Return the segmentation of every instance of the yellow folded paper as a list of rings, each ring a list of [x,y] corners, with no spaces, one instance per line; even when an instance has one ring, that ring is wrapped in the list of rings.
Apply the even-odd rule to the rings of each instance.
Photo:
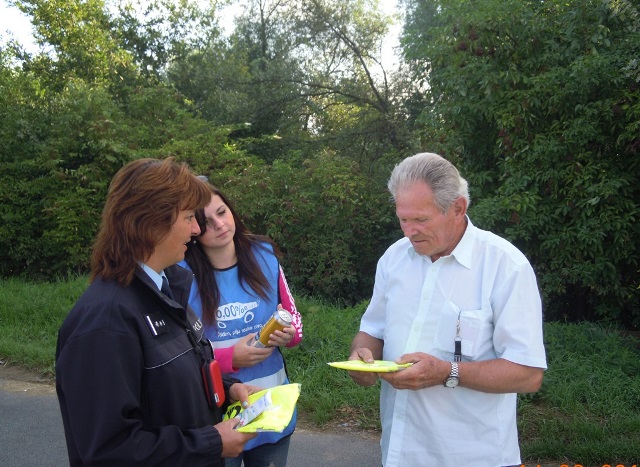
[[[292,419],[295,408],[301,389],[301,385],[297,383],[293,383],[274,387],[263,390],[249,396],[249,403],[252,404],[263,396],[268,392],[270,393],[270,404],[254,419],[245,425],[237,428],[237,431],[250,433],[259,432],[282,432],[288,425]],[[223,418],[225,420],[239,416],[245,410],[241,406],[239,401],[229,406]]]
[[[398,364],[392,361],[375,360],[373,363],[366,363],[360,360],[350,360],[348,361],[329,362],[328,365],[341,369],[353,371],[374,372],[382,373],[383,372],[395,372],[410,367],[413,363]]]

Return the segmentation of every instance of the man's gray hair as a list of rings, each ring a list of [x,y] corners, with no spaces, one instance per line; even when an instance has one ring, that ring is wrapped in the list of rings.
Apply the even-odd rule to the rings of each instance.
[[[405,159],[395,167],[388,182],[388,188],[394,200],[399,190],[410,188],[413,183],[420,181],[425,183],[433,190],[437,207],[445,214],[456,199],[462,196],[467,200],[467,204],[470,204],[470,200],[467,181],[461,177],[456,167],[444,158],[434,153],[419,153]]]

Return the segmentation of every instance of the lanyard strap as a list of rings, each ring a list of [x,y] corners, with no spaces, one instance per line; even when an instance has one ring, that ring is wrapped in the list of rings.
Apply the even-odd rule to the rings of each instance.
[[[461,343],[460,326],[461,328],[460,320],[460,316],[461,312],[459,312],[457,321],[456,330],[456,335],[454,341],[454,361],[459,363],[462,359],[461,348]]]

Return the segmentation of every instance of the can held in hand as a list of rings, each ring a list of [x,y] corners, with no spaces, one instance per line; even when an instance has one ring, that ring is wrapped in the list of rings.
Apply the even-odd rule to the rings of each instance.
[[[259,336],[251,344],[256,347],[264,348],[269,347],[269,337],[274,331],[281,330],[285,327],[291,325],[293,319],[291,313],[283,309],[276,310],[269,320],[265,324],[261,330]]]

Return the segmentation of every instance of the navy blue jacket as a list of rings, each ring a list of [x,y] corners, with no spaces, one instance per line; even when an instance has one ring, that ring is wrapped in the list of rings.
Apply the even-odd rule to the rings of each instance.
[[[187,305],[192,278],[192,273],[177,266],[165,269],[175,300],[165,297],[143,270],[139,270],[130,286],[124,287],[112,281],[95,280],[75,304],[59,330],[56,357],[56,388],[60,405],[71,466],[82,465],[118,465],[223,466],[221,437],[212,425],[221,421],[221,412],[209,409],[200,370],[204,359],[212,357],[210,345],[203,337],[202,323]],[[236,380],[225,378],[226,401],[229,401],[228,388]]]

